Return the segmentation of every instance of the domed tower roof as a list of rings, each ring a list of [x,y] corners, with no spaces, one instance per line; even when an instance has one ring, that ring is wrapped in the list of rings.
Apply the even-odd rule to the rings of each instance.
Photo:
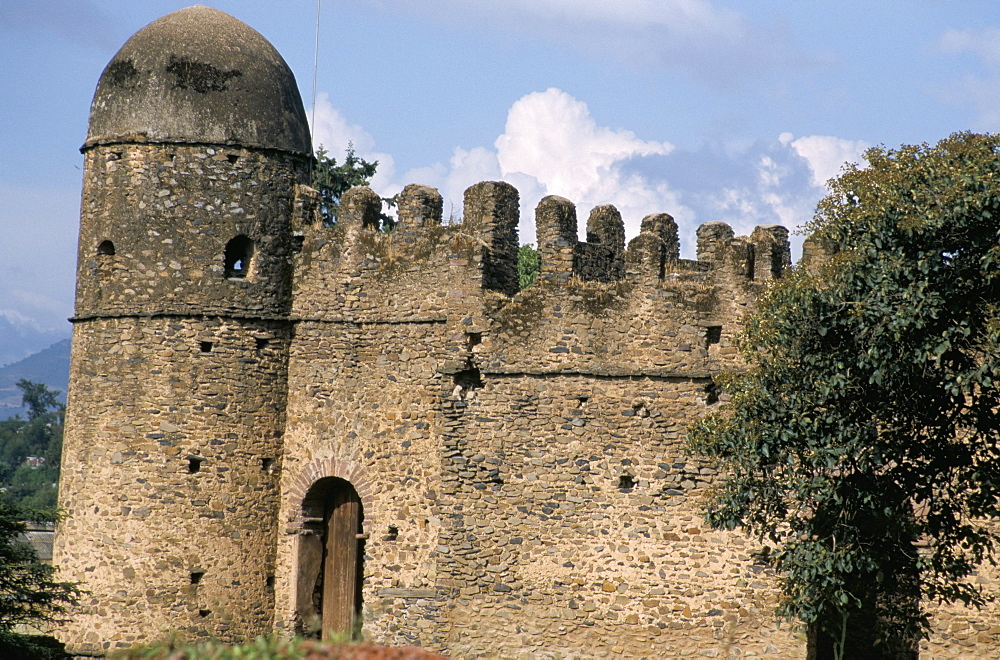
[[[200,5],[176,11],[147,25],[127,41],[103,71],[93,99],[85,148],[102,143],[146,141],[155,142],[210,143],[274,149],[305,154],[311,153],[308,125],[294,76],[282,57],[262,35],[234,17],[214,9]]]

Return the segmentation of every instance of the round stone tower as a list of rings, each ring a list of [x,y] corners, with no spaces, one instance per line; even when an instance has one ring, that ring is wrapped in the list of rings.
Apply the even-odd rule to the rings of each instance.
[[[54,557],[62,579],[79,581],[89,593],[60,633],[72,654],[96,655],[178,631],[184,635],[236,640],[268,632],[272,619],[279,480],[285,409],[291,298],[292,214],[295,184],[307,182],[311,147],[306,119],[293,75],[276,50],[260,34],[227,14],[199,5],[170,14],[137,32],[106,66],[95,92],[86,140],[72,362],[60,496],[66,516],[59,526]]]

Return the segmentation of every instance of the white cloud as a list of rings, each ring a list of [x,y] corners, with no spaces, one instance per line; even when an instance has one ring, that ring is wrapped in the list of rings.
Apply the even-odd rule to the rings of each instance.
[[[938,44],[941,51],[950,54],[957,54],[968,51],[977,55],[987,63],[994,66],[1000,66],[1000,28],[980,28],[982,29],[949,30],[944,33],[939,40]]]
[[[526,14],[546,19],[572,23],[599,22],[612,27],[626,27],[634,30],[657,26],[668,30],[676,35],[687,34],[714,34],[718,36],[738,36],[746,25],[744,17],[734,11],[714,8],[707,0],[620,0],[614,3],[603,0],[514,0],[510,3]]]
[[[515,102],[509,110],[504,133],[494,142],[501,175],[505,179],[534,180],[537,197],[522,195],[522,205],[532,208],[541,196],[553,194],[565,197],[584,208],[609,203],[615,204],[626,219],[631,234],[637,233],[639,221],[644,214],[679,205],[665,183],[653,184],[636,175],[626,173],[621,165],[634,158],[668,154],[675,148],[667,142],[641,140],[630,131],[597,126],[586,105],[561,90],[551,88],[545,91],[528,94]],[[581,230],[586,221],[584,216],[580,220]]]
[[[860,163],[864,152],[870,145],[863,141],[850,140],[829,136],[805,136],[794,140],[790,133],[782,133],[778,140],[784,145],[790,145],[798,155],[806,160],[812,172],[812,182],[814,186],[825,187],[827,181],[840,173],[845,163]]]
[[[610,203],[617,206],[625,219],[628,236],[637,234],[641,218],[648,213],[665,211],[685,217],[685,212],[677,197],[665,181],[651,182],[639,174],[626,172],[626,165],[634,159],[668,154],[675,148],[668,142],[642,140],[630,131],[598,126],[584,103],[555,88],[531,94],[516,100],[509,110],[504,132],[494,141],[494,147],[455,148],[447,165],[438,163],[410,170],[380,188],[373,183],[373,188],[383,196],[397,192],[408,182],[437,187],[445,200],[444,218],[461,214],[464,190],[483,180],[504,180],[518,188],[521,204],[520,234],[522,242],[534,242],[534,208],[545,195],[558,195],[568,198],[578,206],[580,233],[585,231],[586,215],[593,206]]]
[[[828,178],[836,175],[845,161],[858,161],[866,143],[828,136],[795,137],[785,132],[776,139],[747,144],[720,144],[682,153],[667,141],[641,139],[631,131],[598,125],[583,102],[556,88],[523,96],[511,105],[503,132],[491,147],[455,148],[448,163],[432,163],[397,175],[390,167],[372,187],[384,197],[399,191],[408,182],[437,187],[445,199],[444,218],[461,215],[464,190],[482,180],[504,180],[518,188],[521,202],[520,241],[534,242],[534,208],[542,197],[553,194],[569,198],[577,207],[579,228],[582,234],[591,207],[613,203],[623,215],[628,239],[637,234],[642,216],[665,211],[677,219],[684,257],[694,257],[696,226],[711,219],[728,222],[739,235],[748,235],[756,225],[777,223],[794,230],[810,219]],[[361,127],[353,125],[332,108],[324,97],[323,114],[329,135],[337,135],[341,145],[356,137],[376,155],[374,141]],[[793,237],[793,250],[797,250],[802,238]]]
[[[940,51],[946,54],[955,55],[970,53],[980,60],[983,66],[983,75],[967,74],[952,81],[944,88],[942,96],[955,105],[974,108],[978,115],[974,123],[977,130],[992,131],[1000,130],[1000,28],[980,28],[963,30],[948,30],[942,35],[937,44]]]
[[[619,174],[614,171],[614,164],[631,157],[668,154],[674,149],[670,143],[639,140],[633,132],[597,126],[586,105],[561,90],[551,88],[543,92],[528,94],[515,102],[509,110],[504,134],[495,141],[500,166],[504,173],[520,172],[538,178],[552,194],[558,194],[571,198],[584,198],[591,192],[601,187],[614,189],[622,185]]]
[[[375,139],[360,125],[350,123],[344,115],[330,103],[329,96],[325,91],[317,94],[315,110],[310,113],[310,120],[314,144],[317,148],[321,146],[335,156],[342,153],[351,143],[359,154],[371,152],[375,145]]]
[[[36,319],[27,316],[17,309],[0,309],[0,319],[4,319],[12,325],[19,326],[25,326],[33,329],[37,332],[42,330]]]
[[[591,55],[613,58],[633,66],[686,71],[699,80],[713,86],[728,86],[740,81],[748,71],[783,71],[803,67],[811,67],[823,59],[805,51],[797,44],[786,23],[775,17],[766,25],[756,24],[740,12],[722,7],[708,0],[509,0],[502,3],[470,2],[466,0],[383,0],[383,4],[421,14],[436,20],[487,25],[501,32],[525,34],[535,39],[559,43]]]

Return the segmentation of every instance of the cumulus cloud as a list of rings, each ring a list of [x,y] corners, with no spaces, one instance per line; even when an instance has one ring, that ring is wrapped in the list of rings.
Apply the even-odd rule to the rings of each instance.
[[[611,203],[621,210],[629,239],[637,234],[642,216],[667,211],[678,221],[684,257],[693,257],[697,225],[715,219],[729,223],[738,234],[747,235],[756,225],[780,223],[793,230],[809,220],[830,176],[835,176],[845,161],[857,160],[867,144],[829,136],[795,137],[788,133],[747,145],[709,144],[697,150],[678,150],[668,141],[645,139],[630,131],[598,125],[583,102],[556,88],[526,95],[511,104],[503,132],[490,147],[455,148],[447,163],[432,163],[398,174],[390,170],[374,187],[383,197],[396,193],[408,182],[438,187],[445,200],[444,218],[461,216],[464,189],[482,180],[504,180],[515,186],[521,195],[521,242],[534,242],[533,210],[542,197],[552,194],[564,196],[577,205],[579,228],[583,233],[587,215],[594,206]],[[372,137],[333,110],[325,99],[317,118],[320,135],[338,135],[339,145],[351,139],[375,152]],[[793,238],[795,250],[802,238]]]
[[[992,131],[1000,130],[1000,28],[974,28],[965,30],[948,30],[942,35],[937,44],[939,51],[945,54],[956,56],[968,53],[978,59],[982,66],[982,71],[980,75],[968,74],[956,79],[944,88],[941,96],[956,105],[970,106],[979,114],[975,122],[977,130]]]
[[[819,187],[825,187],[827,181],[840,173],[845,163],[860,163],[864,152],[871,146],[865,142],[820,135],[806,136],[796,139],[789,133],[782,133],[778,138],[782,144],[791,146],[798,155],[806,160],[812,172],[812,184]]]
[[[543,92],[529,94],[516,101],[509,110],[504,133],[495,142],[501,169],[505,172],[521,172],[538,178],[550,191],[572,198],[584,197],[599,188],[614,189],[622,185],[620,174],[614,168],[615,164],[630,157],[668,154],[674,149],[670,143],[640,140],[630,131],[597,126],[586,105],[561,90],[551,88]]]
[[[519,183],[529,189],[529,194],[522,193],[522,203],[533,205],[542,196],[552,194],[563,196],[584,207],[607,203],[615,204],[637,232],[639,218],[635,215],[669,205],[676,206],[677,200],[665,184],[651,185],[640,177],[625,171],[627,162],[638,158],[667,155],[675,148],[667,142],[643,140],[630,131],[598,126],[584,103],[557,89],[551,88],[543,92],[531,93],[517,100],[509,109],[504,133],[493,143],[501,177],[515,184]],[[530,219],[531,212],[522,214]]]
[[[745,78],[747,72],[778,71],[813,67],[828,58],[807,51],[797,44],[787,25],[777,19],[766,25],[756,24],[739,12],[718,6],[707,0],[513,0],[502,3],[475,3],[464,0],[383,0],[386,4],[439,19],[484,24],[501,31],[524,34],[540,40],[555,41],[592,55],[614,58],[634,66],[681,70],[710,85],[727,86]]]

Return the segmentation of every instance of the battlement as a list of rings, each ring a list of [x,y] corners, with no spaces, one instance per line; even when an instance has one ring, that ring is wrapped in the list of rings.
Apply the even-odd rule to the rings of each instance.
[[[382,293],[392,290],[399,281],[433,296],[444,291],[449,298],[458,289],[498,292],[507,296],[517,295],[517,270],[519,194],[509,183],[488,181],[476,184],[465,191],[462,223],[442,225],[443,199],[437,189],[411,183],[400,192],[396,230],[388,234],[378,232],[378,220],[383,201],[367,187],[354,187],[342,196],[339,221],[335,227],[322,227],[318,212],[319,196],[309,187],[298,186],[293,227],[303,246],[297,269],[298,297],[314,288],[328,294],[335,278],[346,288],[362,287],[365,280],[379,280]],[[618,210],[612,205],[595,206],[587,220],[586,241],[579,241],[575,204],[560,196],[543,197],[535,209],[536,241],[541,263],[540,281],[550,287],[577,282],[628,282],[650,286],[672,286],[679,278],[694,277],[727,289],[741,289],[778,278],[791,264],[787,229],[776,225],[758,226],[749,237],[737,237],[726,223],[708,222],[698,228],[697,260],[681,259],[677,224],[668,213],[653,213],[642,220],[640,233],[626,245],[624,223]]]

